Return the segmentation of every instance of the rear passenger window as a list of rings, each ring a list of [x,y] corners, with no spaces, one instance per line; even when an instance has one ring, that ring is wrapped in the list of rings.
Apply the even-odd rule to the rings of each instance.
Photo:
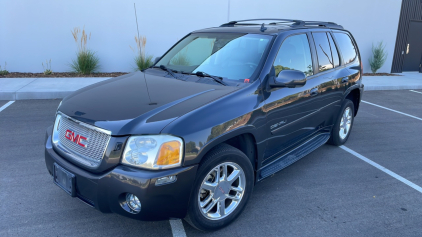
[[[334,66],[335,67],[339,66],[339,55],[335,44],[331,35],[332,34],[327,33],[329,39],[332,55]]]
[[[319,32],[315,33],[312,33],[315,42],[315,46],[317,51],[317,55],[319,64],[318,63],[319,72],[325,71],[334,68],[334,64],[332,58],[329,42],[327,36],[328,35],[324,32]]]
[[[298,35],[291,36],[284,40],[280,48],[276,58],[273,65],[275,69],[276,75],[277,77],[281,70],[296,70],[301,71],[307,76],[313,75],[313,71],[311,54],[308,39],[306,34],[300,34]]]
[[[342,54],[344,61],[345,64],[352,62],[356,57],[357,56],[355,47],[351,39],[347,34],[343,33],[334,33],[334,35],[338,43],[339,48]]]

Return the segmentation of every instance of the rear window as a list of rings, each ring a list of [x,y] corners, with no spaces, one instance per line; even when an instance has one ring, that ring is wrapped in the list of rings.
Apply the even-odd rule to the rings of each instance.
[[[334,33],[334,35],[338,43],[338,46],[343,56],[344,62],[346,64],[352,62],[356,57],[357,56],[355,47],[350,37],[345,33]]]

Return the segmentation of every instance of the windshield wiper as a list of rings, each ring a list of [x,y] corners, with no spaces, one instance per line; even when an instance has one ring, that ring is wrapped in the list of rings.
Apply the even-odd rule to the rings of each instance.
[[[192,73],[190,74],[195,75],[199,77],[207,77],[211,78],[215,81],[225,86],[229,85],[228,84],[224,82],[223,83],[223,78],[221,77],[211,75],[204,72],[198,71],[196,73]]]
[[[174,71],[168,68],[163,65],[159,65],[161,66],[154,66],[154,68],[159,68],[166,71],[172,76],[177,79],[180,79],[172,72]]]

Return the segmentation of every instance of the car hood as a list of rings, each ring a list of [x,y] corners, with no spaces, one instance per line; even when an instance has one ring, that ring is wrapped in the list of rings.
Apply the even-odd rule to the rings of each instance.
[[[64,114],[82,122],[102,128],[111,131],[113,135],[148,134],[157,134],[168,124],[179,117],[218,98],[228,94],[238,89],[237,87],[216,85],[183,81],[172,78],[168,78],[160,76],[150,75],[143,72],[136,72],[94,84],[79,90],[64,99],[59,109]]]

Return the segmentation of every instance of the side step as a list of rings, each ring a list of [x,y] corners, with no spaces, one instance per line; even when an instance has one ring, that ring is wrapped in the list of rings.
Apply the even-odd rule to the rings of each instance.
[[[278,159],[262,168],[260,172],[259,180],[266,178],[275,173],[285,168],[307,155],[318,148],[326,143],[330,137],[330,133],[325,133],[316,136],[307,141],[300,146],[278,158]]]

